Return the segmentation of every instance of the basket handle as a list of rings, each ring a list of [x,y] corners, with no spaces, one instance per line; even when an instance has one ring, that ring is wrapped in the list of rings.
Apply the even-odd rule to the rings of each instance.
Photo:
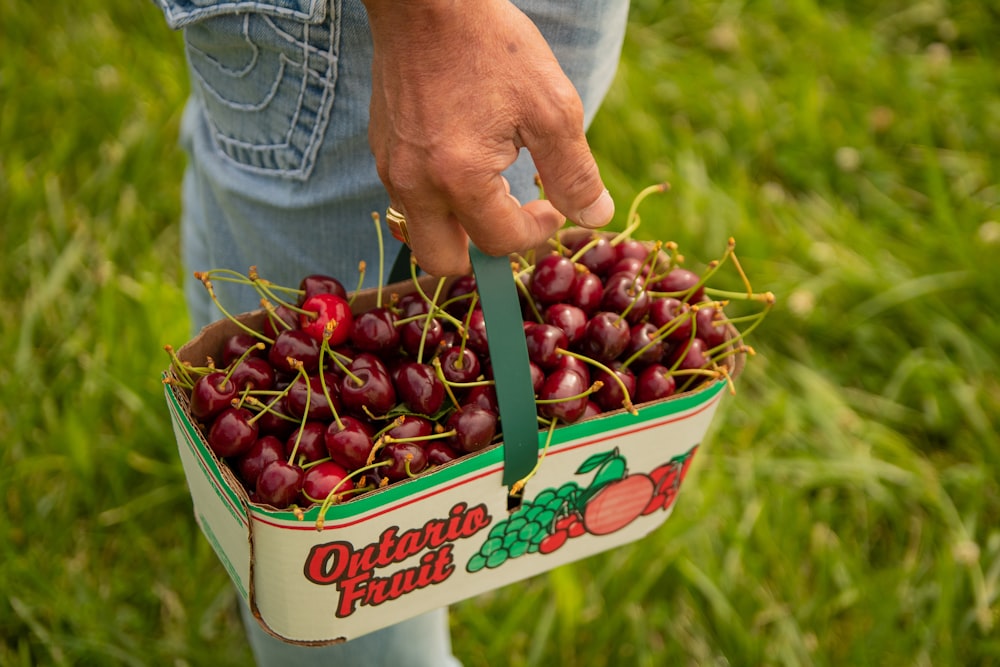
[[[503,484],[509,486],[527,476],[537,463],[539,433],[536,408],[519,301],[508,257],[494,257],[484,254],[470,243],[470,257],[482,306],[493,370],[503,436],[504,460]],[[389,283],[409,279],[410,250],[403,244],[390,272]]]

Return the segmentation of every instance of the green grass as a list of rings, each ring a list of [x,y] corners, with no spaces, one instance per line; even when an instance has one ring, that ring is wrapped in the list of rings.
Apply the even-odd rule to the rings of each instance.
[[[623,203],[648,184],[668,180],[673,189],[644,203],[642,237],[677,241],[692,264],[718,256],[730,236],[756,289],[777,293],[779,305],[751,340],[757,351],[701,449],[672,518],[652,537],[458,605],[452,611],[455,651],[467,665],[1000,665],[1000,355],[1000,268],[1000,13],[976,2],[660,2],[636,0],[621,73],[590,135],[611,192]],[[38,8],[0,1],[4,56],[0,61],[0,296],[0,490],[0,665],[243,665],[249,660],[227,576],[194,522],[159,383],[164,343],[183,343],[187,331],[177,254],[178,185],[184,159],[174,142],[186,87],[179,37],[167,30],[152,3],[82,1]]]

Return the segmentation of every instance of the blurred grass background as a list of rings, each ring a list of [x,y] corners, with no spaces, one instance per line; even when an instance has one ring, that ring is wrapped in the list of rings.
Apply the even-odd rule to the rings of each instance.
[[[677,241],[692,264],[717,257],[731,235],[755,288],[777,293],[780,304],[751,339],[757,352],[706,439],[671,519],[648,539],[455,606],[453,617],[455,651],[466,665],[1000,665],[1000,385],[997,380],[1000,306],[1000,12],[988,2],[634,1],[622,70],[590,136],[606,179],[621,206],[645,185],[668,180],[673,190],[645,201],[640,236]],[[0,273],[0,493],[0,665],[242,665],[250,662],[228,579],[194,522],[159,383],[164,344],[184,342],[187,330],[177,254],[177,222],[183,157],[174,143],[187,86],[179,37],[166,29],[153,3],[85,0],[37,7],[0,0],[0,239],[4,257]]]

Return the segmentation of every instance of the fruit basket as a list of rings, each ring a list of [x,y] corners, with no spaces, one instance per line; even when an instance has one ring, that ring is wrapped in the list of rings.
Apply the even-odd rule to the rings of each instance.
[[[537,351],[522,317],[525,285],[516,286],[510,259],[487,258],[474,252],[475,281],[486,321],[488,349],[500,412],[501,433],[489,443],[395,481],[331,502],[274,506],[252,493],[229,457],[210,444],[205,421],[192,415],[191,390],[182,380],[188,369],[223,357],[225,342],[247,329],[262,331],[270,315],[267,309],[220,319],[172,354],[173,364],[164,374],[165,395],[198,524],[256,618],[267,631],[287,642],[314,645],[344,641],[644,537],[663,523],[670,514],[682,481],[720,402],[740,373],[748,350],[732,323],[724,325],[730,351],[692,386],[664,398],[613,406],[571,419],[557,409],[536,413],[541,392],[528,372]],[[421,277],[350,295],[354,316],[376,309],[386,293],[395,301],[413,293],[447,292],[456,285]],[[587,239],[616,239],[575,230],[558,240],[559,248],[578,247]],[[660,250],[647,243],[646,252]]]

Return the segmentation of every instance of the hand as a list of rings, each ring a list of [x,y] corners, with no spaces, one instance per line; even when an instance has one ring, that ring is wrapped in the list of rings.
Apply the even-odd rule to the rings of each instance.
[[[586,227],[601,227],[612,219],[615,207],[604,185],[584,135],[582,102],[533,22],[507,0],[478,0],[461,4],[445,0],[366,0],[374,46],[373,77],[369,138],[380,177],[387,188],[393,207],[405,214],[413,252],[423,270],[437,276],[469,272],[468,240],[485,253],[498,256],[535,247],[551,236],[567,218]],[[521,205],[511,194],[501,172],[513,163],[522,147],[530,150],[547,197]]]

